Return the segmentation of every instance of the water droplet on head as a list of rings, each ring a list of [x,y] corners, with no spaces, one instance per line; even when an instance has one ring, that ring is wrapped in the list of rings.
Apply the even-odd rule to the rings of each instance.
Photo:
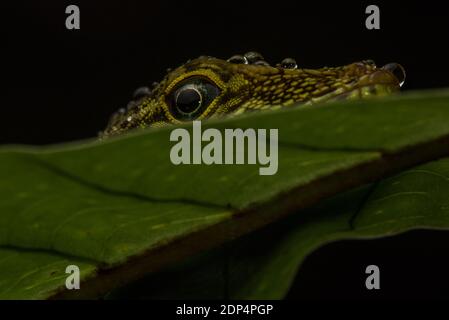
[[[287,69],[296,69],[297,67],[297,65],[296,60],[295,60],[292,58],[286,58],[282,60],[280,64],[281,67]]]
[[[266,66],[270,66],[269,63],[265,62],[267,61],[261,60],[259,60],[255,62],[254,61],[253,65],[259,65]]]
[[[117,112],[117,113],[122,114],[124,114],[126,112],[125,108],[120,108]]]
[[[363,60],[362,62],[369,65],[375,66],[375,64],[374,60],[370,59],[366,59],[368,60]]]
[[[248,61],[249,64],[252,64],[258,61],[263,60],[264,60],[263,56],[260,53],[252,51],[244,54],[244,56]]]
[[[233,56],[227,60],[228,62],[238,64],[248,64],[248,61],[246,57],[241,55],[235,55]]]
[[[135,101],[133,100],[128,103],[126,108],[128,111],[137,107],[138,107],[139,104]]]
[[[145,96],[148,96],[151,92],[151,90],[147,87],[139,87],[134,91],[133,96],[134,99],[139,99]]]
[[[399,83],[399,86],[402,87],[405,81],[406,75],[404,68],[399,64],[397,63],[389,63],[381,68],[381,69],[386,70],[393,74],[397,79]]]

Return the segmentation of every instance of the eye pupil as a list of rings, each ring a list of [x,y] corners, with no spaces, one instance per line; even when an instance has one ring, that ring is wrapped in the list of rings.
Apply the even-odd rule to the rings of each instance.
[[[219,87],[213,82],[201,76],[187,78],[176,85],[168,95],[166,95],[166,104],[171,115],[176,119],[182,121],[190,121],[199,117],[210,107],[214,100],[220,93]]]
[[[188,114],[190,114],[194,112],[199,108],[201,107],[202,101],[202,97],[200,93],[197,89],[191,88],[188,88],[181,90],[176,97],[176,105],[178,109],[181,113]]]

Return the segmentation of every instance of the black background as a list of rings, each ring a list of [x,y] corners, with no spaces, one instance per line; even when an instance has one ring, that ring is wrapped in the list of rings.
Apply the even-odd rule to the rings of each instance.
[[[105,125],[110,114],[127,103],[136,87],[160,80],[168,67],[176,67],[191,58],[206,54],[222,58],[252,50],[260,51],[269,62],[275,63],[288,56],[296,58],[300,66],[313,67],[340,65],[364,59],[373,59],[379,64],[398,61],[406,68],[407,76],[405,90],[449,86],[448,72],[449,42],[449,13],[445,10],[443,1],[427,1],[379,3],[381,15],[381,30],[369,30],[365,28],[365,9],[369,2],[351,1],[296,1],[292,2],[194,1],[177,2],[156,0],[146,1],[30,1],[23,2],[1,2],[2,77],[4,81],[2,88],[0,143],[17,143],[38,144],[53,143],[95,136]],[[81,30],[67,30],[65,26],[65,7],[70,3],[77,3],[81,11]]]
[[[381,8],[381,30],[366,30],[364,9],[371,3],[360,1],[269,1],[265,2],[199,1],[151,1],[49,1],[1,2],[1,43],[2,67],[0,72],[3,82],[1,89],[0,144],[49,144],[93,137],[104,127],[110,114],[127,103],[134,88],[162,79],[166,68],[178,66],[188,59],[203,55],[227,58],[234,54],[255,50],[261,52],[269,62],[275,63],[289,56],[295,58],[300,66],[309,68],[347,64],[358,60],[373,59],[380,65],[390,62],[400,62],[408,72],[404,90],[448,87],[449,55],[449,12],[442,1],[372,2]],[[345,242],[329,245],[313,254],[306,262],[289,297],[386,297],[390,298],[413,297],[448,297],[449,283],[448,234],[439,232],[414,232],[396,238],[365,242]],[[367,293],[362,287],[366,262],[385,266],[387,272],[380,291]],[[76,3],[81,9],[81,30],[65,30],[65,6]]]

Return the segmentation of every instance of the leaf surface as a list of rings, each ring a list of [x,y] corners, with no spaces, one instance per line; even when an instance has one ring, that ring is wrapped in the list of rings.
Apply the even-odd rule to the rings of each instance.
[[[5,295],[42,298],[46,295],[42,291],[34,296],[21,285],[11,286],[8,278],[16,278],[10,264],[1,264],[2,257],[23,251],[9,259],[24,265],[23,275],[48,263],[59,263],[55,257],[61,256],[61,266],[70,260],[86,262],[83,289],[78,292],[63,290],[61,283],[37,273],[42,281],[55,287],[45,286],[49,297],[59,288],[62,296],[94,297],[207,249],[249,233],[292,213],[299,219],[310,216],[303,210],[328,197],[411,167],[449,154],[449,92],[443,91],[414,94],[366,101],[350,102],[256,114],[238,118],[203,123],[203,128],[277,128],[279,132],[279,170],[274,176],[260,176],[258,165],[173,165],[169,159],[170,149],[174,144],[169,138],[172,128],[144,131],[104,142],[92,142],[42,148],[5,147],[0,153],[0,246],[5,248],[0,258],[0,290]],[[276,283],[282,289],[274,290],[267,281],[253,281],[263,287],[256,290],[250,281],[259,274],[261,278],[271,272],[270,268],[284,266],[286,275],[293,275],[304,256],[319,244],[345,237],[381,236],[419,226],[434,227],[440,225],[444,212],[438,218],[428,215],[430,204],[419,198],[434,197],[427,191],[410,191],[423,193],[412,199],[417,203],[404,211],[394,211],[403,195],[395,195],[378,202],[389,209],[377,208],[374,213],[358,214],[351,222],[356,228],[348,233],[348,217],[355,214],[348,209],[331,216],[314,214],[309,224],[299,225],[301,232],[284,233],[302,244],[303,249],[291,249],[293,241],[288,240],[285,249],[282,241],[276,242],[277,249],[265,251],[270,258],[245,282],[249,289],[232,290],[232,278],[229,283],[231,297],[280,296],[288,284]],[[289,258],[290,263],[279,260],[277,250],[290,250],[296,258]],[[230,265],[237,268],[242,259]],[[42,260],[32,257],[42,254]]]

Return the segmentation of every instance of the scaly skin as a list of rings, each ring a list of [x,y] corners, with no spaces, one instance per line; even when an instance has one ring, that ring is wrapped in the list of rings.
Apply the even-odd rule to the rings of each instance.
[[[333,100],[352,99],[383,95],[398,91],[405,77],[404,71],[400,65],[392,64],[379,68],[371,61],[362,61],[339,67],[315,69],[297,69],[294,60],[288,59],[274,67],[268,65],[259,54],[251,52],[241,56],[234,56],[227,61],[210,57],[200,57],[187,63],[168,73],[164,79],[151,90],[141,90],[139,97],[128,105],[127,110],[122,109],[112,116],[106,129],[100,134],[101,138],[123,133],[135,128],[154,127],[185,122],[239,114],[246,112],[302,105],[309,105]],[[395,76],[394,71],[399,71],[399,79]]]

